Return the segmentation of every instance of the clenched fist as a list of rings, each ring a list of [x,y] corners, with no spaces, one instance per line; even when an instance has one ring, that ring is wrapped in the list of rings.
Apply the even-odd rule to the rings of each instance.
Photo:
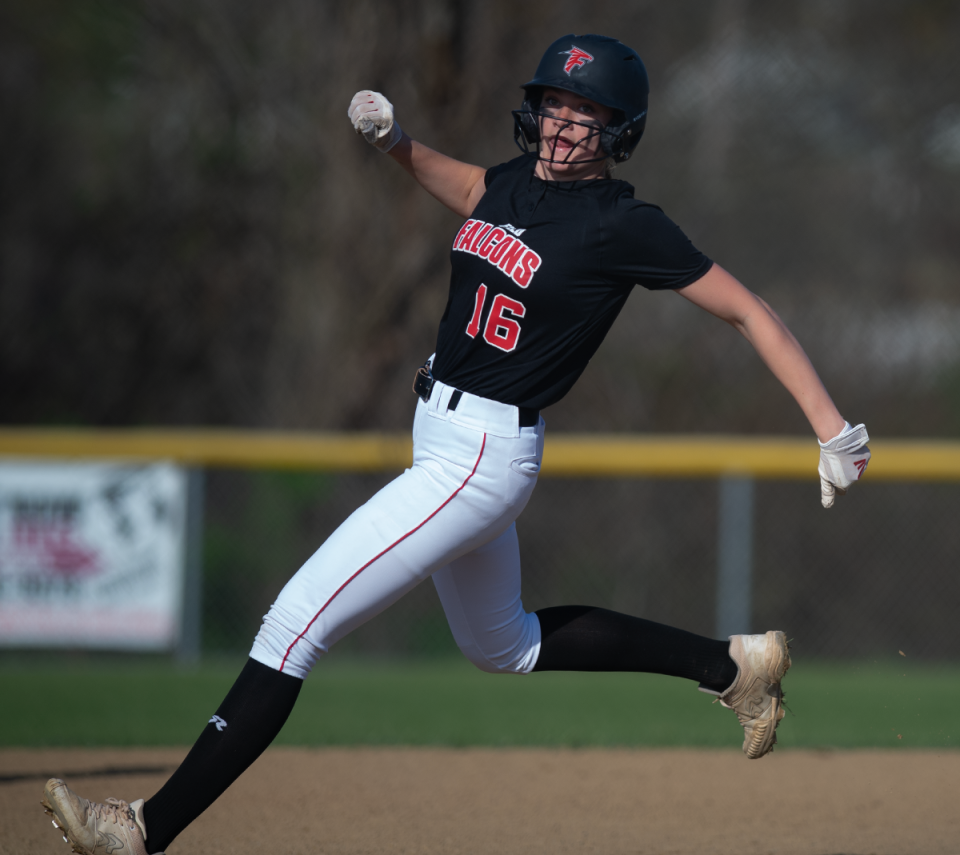
[[[382,152],[387,153],[400,139],[403,133],[399,125],[394,119],[393,106],[382,94],[369,90],[361,90],[354,95],[348,110],[348,115],[356,131]]]

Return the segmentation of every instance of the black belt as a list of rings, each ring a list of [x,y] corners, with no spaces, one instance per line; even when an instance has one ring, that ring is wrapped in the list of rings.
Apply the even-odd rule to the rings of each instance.
[[[425,364],[418,369],[413,385],[413,391],[425,402],[429,401],[435,381],[430,368],[429,364]],[[519,427],[532,427],[539,424],[539,409],[527,407],[517,407]],[[462,390],[454,390],[447,407],[448,411],[456,410],[463,394]]]

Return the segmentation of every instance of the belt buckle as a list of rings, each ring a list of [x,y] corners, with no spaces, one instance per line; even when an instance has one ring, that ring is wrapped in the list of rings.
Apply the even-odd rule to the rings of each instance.
[[[412,389],[425,403],[429,402],[433,386],[435,381],[430,370],[429,363],[426,363],[418,369],[414,379]]]

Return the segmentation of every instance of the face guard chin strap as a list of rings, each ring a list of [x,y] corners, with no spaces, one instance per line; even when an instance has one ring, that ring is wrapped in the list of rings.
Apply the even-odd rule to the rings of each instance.
[[[604,150],[602,142],[597,156],[591,158],[573,159],[579,150],[584,151],[591,140],[601,137],[605,129],[597,124],[566,119],[562,120],[544,110],[521,109],[512,111],[516,124],[515,141],[524,153],[533,156],[546,163],[557,164],[567,164],[572,163],[581,164],[605,161],[609,156]],[[556,151],[560,136],[564,131],[575,126],[585,128],[588,132],[584,137],[576,142],[563,158],[558,159]],[[545,139],[543,122],[548,119],[555,123],[556,129],[553,135],[552,145],[548,158],[543,150]],[[531,143],[527,136],[533,125],[537,128],[538,143]]]

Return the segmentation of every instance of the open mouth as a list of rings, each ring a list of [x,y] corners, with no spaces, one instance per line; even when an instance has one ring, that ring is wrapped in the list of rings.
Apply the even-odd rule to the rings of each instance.
[[[571,162],[592,155],[587,145],[593,134],[580,139],[561,133],[549,137],[545,140],[547,149],[551,158],[554,162],[558,161],[562,163]]]
[[[578,140],[561,135],[557,135],[552,138],[551,142],[553,150],[562,152],[574,150],[579,144]]]

